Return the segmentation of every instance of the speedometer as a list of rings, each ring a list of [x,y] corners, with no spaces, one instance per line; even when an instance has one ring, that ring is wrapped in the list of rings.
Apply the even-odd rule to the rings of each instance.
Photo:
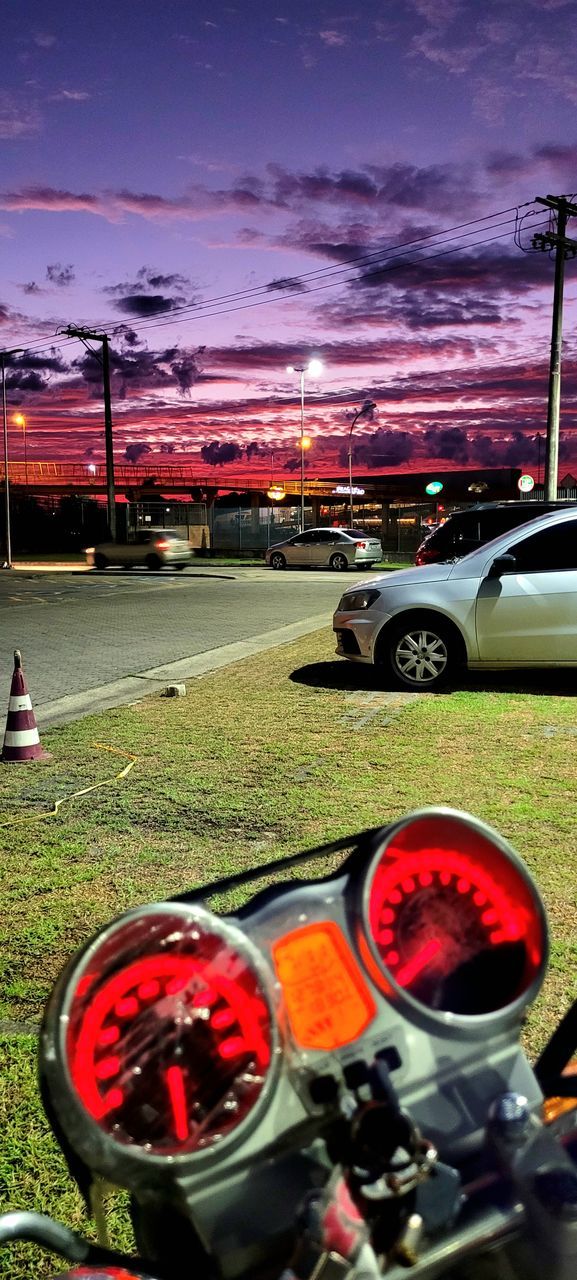
[[[240,1131],[258,1109],[274,1070],[276,1026],[267,983],[259,957],[239,931],[199,908],[157,907],[131,913],[107,930],[84,955],[67,987],[66,1015],[60,1026],[65,1033],[62,1049],[74,1095],[86,1114],[113,1143],[154,1156],[188,1155],[216,1145]]]
[[[381,967],[404,993],[429,1009],[476,1017],[506,1008],[524,996],[542,976],[546,950],[546,925],[540,898],[522,863],[508,846],[488,828],[459,813],[437,810],[418,814],[395,828],[375,857],[367,881],[366,918],[369,936]]]

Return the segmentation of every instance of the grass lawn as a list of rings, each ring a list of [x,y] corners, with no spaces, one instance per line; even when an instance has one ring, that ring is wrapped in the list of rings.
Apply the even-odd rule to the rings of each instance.
[[[34,1072],[35,1035],[42,1005],[63,962],[100,925],[128,906],[174,894],[211,878],[395,818],[416,806],[443,803],[469,810],[495,826],[520,851],[541,887],[552,924],[552,962],[544,990],[528,1021],[525,1044],[533,1055],[577,992],[577,829],[574,818],[577,705],[572,674],[467,681],[455,693],[409,698],[380,691],[373,672],[332,660],[332,637],[328,630],[189,683],[186,699],[154,698],[43,734],[53,759],[30,766],[0,766],[0,825],[1,942],[0,1033],[0,1205],[40,1209],[79,1227],[82,1212],[36,1099]],[[117,774],[126,760],[95,747],[98,742],[139,757],[127,777],[62,805],[56,817],[41,818],[58,799]],[[19,1247],[3,1259],[9,1279],[50,1274],[57,1267],[38,1268],[38,1255]],[[115,1243],[126,1242],[121,1217]]]

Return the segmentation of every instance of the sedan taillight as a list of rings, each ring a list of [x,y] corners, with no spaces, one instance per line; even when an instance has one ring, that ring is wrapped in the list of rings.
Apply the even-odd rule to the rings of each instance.
[[[167,550],[170,546],[169,541],[165,540],[158,540],[155,544],[156,550]]]
[[[362,550],[366,549],[367,545],[366,542],[362,541],[361,542],[357,542],[356,547],[357,545],[357,549]]]

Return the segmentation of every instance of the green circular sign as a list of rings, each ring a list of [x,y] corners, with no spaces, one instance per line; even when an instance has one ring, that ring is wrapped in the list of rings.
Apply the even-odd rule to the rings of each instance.
[[[443,482],[436,480],[428,483],[425,488],[425,492],[429,495],[433,496],[437,494],[442,491],[443,487]]]
[[[535,482],[533,477],[527,473],[520,476],[518,483],[518,487],[521,492],[529,492],[533,489]]]

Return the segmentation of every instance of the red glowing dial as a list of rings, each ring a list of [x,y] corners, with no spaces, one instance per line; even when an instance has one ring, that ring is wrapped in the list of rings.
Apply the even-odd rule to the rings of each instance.
[[[544,927],[536,894],[527,876],[481,830],[449,816],[424,815],[396,831],[378,859],[371,881],[368,908],[370,933],[382,963],[398,985],[419,1002],[431,1008],[469,1015],[488,1013],[506,1007],[524,993],[542,968],[544,956]]]
[[[72,1082],[84,1106],[101,1127],[120,1143],[137,1145],[157,1154],[177,1154],[201,1149],[228,1135],[245,1119],[261,1095],[270,1069],[273,1040],[272,1014],[262,984],[252,964],[218,928],[175,915],[150,912],[120,926],[90,958],[89,966],[76,982],[66,1046]]]

